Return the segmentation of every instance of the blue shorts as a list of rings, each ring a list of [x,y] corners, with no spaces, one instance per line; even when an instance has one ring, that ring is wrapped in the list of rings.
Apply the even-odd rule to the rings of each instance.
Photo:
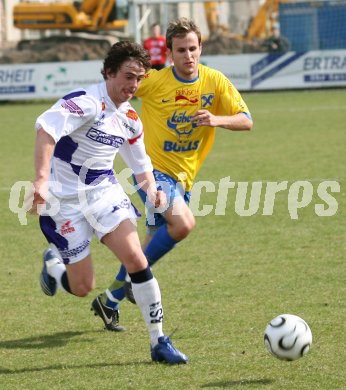
[[[186,204],[189,204],[191,195],[190,191],[185,192],[181,184],[174,179],[172,177],[157,170],[154,170],[153,173],[158,187],[161,187],[165,193],[167,198],[168,207],[173,206],[173,199],[180,197],[184,200]],[[166,223],[164,216],[160,213],[155,213],[147,209],[146,212],[146,226],[154,226],[158,227]],[[141,189],[136,187],[139,195],[144,204],[146,204],[146,193]],[[133,175],[134,185],[137,186],[137,183]]]

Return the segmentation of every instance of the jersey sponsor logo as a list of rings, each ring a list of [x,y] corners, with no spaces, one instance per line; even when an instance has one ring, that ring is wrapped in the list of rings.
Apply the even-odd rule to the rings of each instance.
[[[173,130],[181,142],[188,139],[189,138],[193,131],[193,129],[197,127],[197,123],[191,121],[192,116],[186,115],[186,111],[178,113],[175,111],[172,116],[172,117],[167,120],[167,126],[172,130]]]
[[[175,102],[179,104],[180,105],[197,105],[199,101],[199,97],[198,93],[199,93],[198,89],[181,88],[181,89],[176,90]]]
[[[126,114],[127,117],[135,121],[139,120],[138,119],[138,114],[133,110],[129,110]]]
[[[64,259],[64,263],[67,264],[69,263],[69,259],[68,258],[76,256],[80,253],[83,252],[84,249],[87,248],[90,243],[90,241],[88,240],[84,240],[79,246],[75,248],[69,249],[60,250],[60,253],[63,259]]]
[[[118,204],[114,206],[113,205],[112,213],[113,213],[123,208],[128,209],[130,209],[131,203],[129,199],[126,198],[124,199]]]
[[[68,220],[62,225],[60,229],[60,233],[61,235],[65,235],[71,233],[75,231],[75,229],[71,224],[71,220]]]
[[[208,94],[205,94],[201,96],[202,108],[206,108],[212,106],[212,103],[214,98],[214,94],[212,93]]]
[[[199,91],[197,90],[199,89],[187,88],[176,89],[176,96],[185,96],[189,98],[194,97],[192,96],[197,96]]]
[[[167,152],[187,152],[195,150],[197,150],[199,145],[200,140],[195,140],[197,141],[191,141],[187,143],[183,144],[177,142],[167,141],[164,142],[164,151]]]
[[[175,111],[172,116],[170,120],[166,121],[176,125],[180,124],[185,123],[190,123],[191,121],[192,115],[187,115],[187,113],[186,111],[178,113]]]
[[[131,126],[127,123],[125,122],[122,123],[124,127],[132,133],[134,134],[136,130]]]
[[[61,105],[61,106],[69,111],[69,112],[78,114],[81,118],[84,114],[84,113],[82,109],[75,103],[71,100],[65,100]]]
[[[198,103],[198,99],[197,97],[195,98],[188,98],[185,96],[180,95],[175,97],[175,102],[183,101],[185,102],[194,103],[192,104]]]
[[[94,128],[90,128],[87,133],[86,136],[94,141],[102,144],[111,146],[115,148],[119,148],[124,142],[124,138],[106,133],[100,130]]]

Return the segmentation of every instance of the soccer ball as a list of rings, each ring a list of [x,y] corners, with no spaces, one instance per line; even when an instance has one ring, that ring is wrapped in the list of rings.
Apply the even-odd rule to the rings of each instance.
[[[301,318],[295,315],[289,314],[283,314],[272,319],[265,329],[264,338],[264,343],[269,352],[277,358],[283,360],[291,361],[296,360],[307,354],[312,343],[312,333],[307,323]]]

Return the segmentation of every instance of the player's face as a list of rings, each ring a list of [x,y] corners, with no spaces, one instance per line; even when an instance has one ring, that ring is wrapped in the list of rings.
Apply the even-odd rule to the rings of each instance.
[[[168,50],[174,65],[175,70],[178,76],[186,80],[190,80],[195,78],[198,74],[198,66],[201,53],[201,47],[199,44],[197,35],[193,32],[189,32],[185,37],[181,38],[176,38],[178,37],[172,39],[172,50]]]
[[[111,72],[107,73],[107,78],[106,82],[108,94],[116,106],[118,106],[122,103],[131,99],[136,91],[141,81],[145,75],[145,69],[141,64],[134,60],[130,60],[124,63],[123,63],[119,70],[116,74]]]
[[[155,37],[159,37],[161,33],[161,30],[159,25],[155,25],[154,27],[153,25],[152,32],[152,36]]]

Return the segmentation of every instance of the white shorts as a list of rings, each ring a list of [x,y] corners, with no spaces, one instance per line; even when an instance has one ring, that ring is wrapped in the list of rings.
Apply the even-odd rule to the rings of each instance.
[[[133,205],[120,184],[114,184],[109,187],[100,189],[95,189],[83,193],[77,198],[65,199],[59,203],[59,211],[54,215],[49,215],[49,212],[40,216],[40,225],[43,233],[48,241],[56,246],[65,264],[73,264],[83,259],[90,254],[90,244],[94,233],[100,241],[103,236],[117,228],[122,221],[129,219],[135,224],[136,220],[140,215]]]

